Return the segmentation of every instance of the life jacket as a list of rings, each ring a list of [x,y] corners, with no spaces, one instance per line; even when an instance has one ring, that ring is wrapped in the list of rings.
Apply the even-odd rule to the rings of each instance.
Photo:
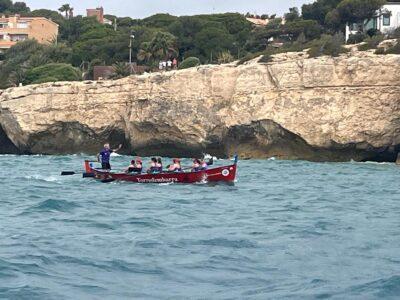
[[[133,167],[129,167],[128,170],[129,173],[140,173],[142,172],[142,168]]]
[[[204,161],[201,165],[201,168],[199,169],[203,170],[207,170],[208,168],[208,164],[205,162]]]

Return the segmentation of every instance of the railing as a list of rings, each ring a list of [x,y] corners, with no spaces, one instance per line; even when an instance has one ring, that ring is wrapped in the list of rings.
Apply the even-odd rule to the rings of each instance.
[[[30,29],[28,28],[0,28],[0,33],[5,34],[28,34],[30,33]]]

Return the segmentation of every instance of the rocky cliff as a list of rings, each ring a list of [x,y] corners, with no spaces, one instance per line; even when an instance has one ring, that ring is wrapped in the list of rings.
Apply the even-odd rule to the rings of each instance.
[[[327,57],[309,59],[302,53],[277,56],[272,63],[260,63],[253,61],[241,66],[229,65],[203,66],[186,70],[130,77],[116,81],[51,83],[10,89],[0,92],[0,152],[39,153],[95,153],[106,140],[116,144],[123,143],[125,152],[134,152],[141,155],[193,156],[205,152],[221,156],[227,156],[237,152],[243,157],[261,158],[272,157],[321,161],[339,161],[358,160],[395,161],[400,148],[400,56],[392,55],[381,56],[366,52],[356,52],[335,58]]]

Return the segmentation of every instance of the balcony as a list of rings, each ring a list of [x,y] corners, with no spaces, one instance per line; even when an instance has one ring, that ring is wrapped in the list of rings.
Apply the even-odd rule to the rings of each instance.
[[[6,40],[0,40],[0,49],[8,49],[16,44],[17,42],[10,41]]]
[[[23,41],[28,39],[28,34],[10,34],[9,37],[10,37],[10,41],[16,42]]]
[[[29,34],[30,30],[30,28],[13,28],[7,27],[9,28],[0,28],[0,34]]]

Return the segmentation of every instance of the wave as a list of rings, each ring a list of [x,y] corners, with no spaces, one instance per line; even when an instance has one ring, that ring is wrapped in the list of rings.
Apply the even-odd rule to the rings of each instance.
[[[60,182],[60,177],[55,175],[46,176],[44,175],[34,174],[36,175],[29,175],[22,177],[22,179],[33,180],[35,180],[47,182]]]
[[[378,280],[359,285],[354,286],[349,288],[348,292],[354,295],[364,295],[369,294],[379,298],[384,298],[389,299],[387,298],[396,299],[400,294],[400,275],[395,275],[388,278]]]
[[[215,238],[213,239],[202,240],[194,241],[189,241],[189,243],[195,245],[209,246],[213,246],[231,248],[256,248],[257,246],[256,244],[248,240],[242,239],[236,240],[232,240],[224,238]],[[188,241],[183,241],[185,245]]]
[[[47,212],[54,211],[65,212],[69,212],[75,208],[79,207],[79,205],[73,202],[71,202],[64,200],[59,200],[50,199],[43,201],[38,204],[33,206],[27,210],[26,211],[26,212],[37,211],[49,211]]]
[[[111,272],[115,271],[139,274],[159,275],[163,273],[162,270],[156,267],[152,267],[117,259],[112,260],[108,261],[94,261],[88,258],[78,258],[70,256],[57,256],[56,258],[58,262],[60,262],[99,269],[100,270]]]
[[[33,300],[38,299],[42,299],[49,298],[47,299],[52,299],[54,298],[50,296],[49,290],[42,288],[34,287],[29,285],[25,285],[25,286],[14,288],[1,288],[0,286],[0,298],[3,299],[28,299]]]

